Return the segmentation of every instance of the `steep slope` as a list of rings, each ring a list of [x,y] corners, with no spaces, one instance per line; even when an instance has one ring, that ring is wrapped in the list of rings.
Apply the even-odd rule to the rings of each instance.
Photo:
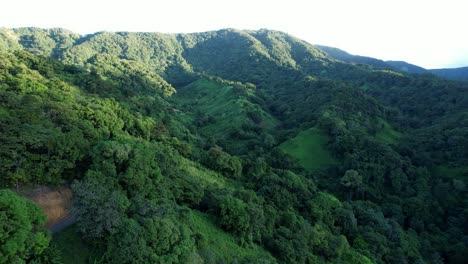
[[[381,68],[385,69],[390,68],[388,63],[384,61],[368,57],[356,55],[352,55],[345,51],[337,48],[327,46],[317,45],[317,47],[326,53],[326,54],[335,59],[349,63],[356,64],[367,64],[377,68]]]
[[[194,209],[200,202],[206,189],[221,189],[227,191],[234,188],[224,176],[209,170],[199,163],[186,159],[182,155],[190,156],[192,146],[187,145],[179,134],[190,133],[176,119],[168,120],[171,111],[165,98],[164,84],[144,79],[148,76],[126,65],[126,72],[117,78],[113,75],[119,72],[97,68],[93,74],[24,52],[0,54],[0,79],[4,81],[1,87],[0,127],[2,187],[15,186],[19,188],[33,184],[61,184],[65,181],[80,180],[72,184],[74,195],[74,211],[78,222],[76,227],[87,240],[75,235],[56,236],[59,242],[69,238],[72,245],[58,245],[59,252],[44,251],[38,258],[50,258],[49,254],[63,254],[63,260],[69,260],[77,250],[70,247],[77,245],[82,249],[93,253],[83,252],[80,256],[88,255],[90,261],[102,258],[114,263],[122,261],[121,252],[128,252],[124,259],[137,262],[174,262],[199,261],[204,258],[227,261],[254,261],[261,258],[268,263],[275,260],[260,246],[249,240],[249,250],[237,244],[239,236],[227,234],[216,224],[216,215],[209,217]],[[236,255],[222,252],[222,247],[232,247]],[[132,239],[138,239],[140,245],[133,249],[127,243],[131,243]],[[132,94],[125,92],[129,83],[134,83]],[[159,243],[158,249],[152,248],[155,243]],[[114,77],[111,82],[104,79]]]
[[[115,33],[104,32],[78,37],[68,32],[36,29],[1,30],[1,57],[1,174],[3,187],[72,181],[79,231],[107,262],[187,262],[216,261],[304,263],[462,263],[465,250],[466,222],[463,196],[467,193],[465,171],[468,129],[465,120],[468,107],[467,83],[444,80],[430,75],[420,76],[358,63],[352,64],[333,58],[314,46],[281,32],[265,30],[245,31],[230,29],[193,34]],[[222,255],[223,248],[237,242],[238,256]],[[17,48],[62,60],[65,64],[24,52],[9,53]]]
[[[50,56],[56,59],[61,59],[65,51],[75,45],[75,44],[81,37],[81,36],[70,31],[58,28],[51,29],[29,28],[8,29],[4,28],[0,28],[0,34],[2,37],[2,43],[0,43],[0,50],[7,50],[23,48],[34,54],[39,55]]]
[[[402,61],[386,61],[386,63],[396,70],[407,73],[417,73],[419,74],[424,73],[428,73],[428,70],[425,69],[416,65],[412,64]]]
[[[248,149],[254,148],[258,142],[265,142],[265,145],[275,143],[271,134],[278,123],[277,120],[252,101],[254,101],[255,86],[225,81],[218,78],[218,80],[202,78],[178,90],[177,94],[173,97],[175,102],[183,112],[178,113],[189,118],[186,124],[191,125],[196,124],[200,133],[205,136],[216,140],[216,144],[228,149],[231,153],[238,154],[248,153]]]
[[[419,73],[417,74],[425,73],[429,73],[427,69],[402,61],[385,61],[369,57],[362,56],[349,54],[349,53],[343,50],[337,48],[325,46],[317,45],[317,47],[323,51],[328,55],[333,58],[341,61],[353,64],[362,64],[369,65],[376,68],[381,69],[390,69],[401,72],[408,73]]]

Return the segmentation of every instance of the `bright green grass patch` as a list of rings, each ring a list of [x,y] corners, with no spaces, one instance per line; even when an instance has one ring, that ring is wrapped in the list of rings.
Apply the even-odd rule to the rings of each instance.
[[[204,79],[200,79],[178,90],[176,98],[184,108],[188,108],[195,111],[200,111],[201,113],[211,115],[220,113],[220,112],[226,115],[229,114],[226,110],[235,110],[234,113],[240,114],[241,108],[233,109],[233,105],[236,105],[236,95],[231,86],[223,85],[214,81]]]
[[[404,77],[404,73],[403,75],[402,73],[391,70],[373,70],[373,72],[377,72],[382,73],[393,75],[401,77]]]
[[[447,165],[440,165],[432,168],[432,172],[436,175],[440,177],[448,177],[467,181],[468,179],[468,166],[455,167],[451,167]]]
[[[179,114],[180,118],[185,124],[202,123],[199,127],[199,132],[208,137],[212,137],[218,139],[225,139],[229,150],[239,150],[233,152],[242,152],[249,139],[232,141],[230,136],[242,130],[245,125],[250,126],[254,123],[249,116],[249,113],[256,112],[260,120],[256,125],[268,131],[272,131],[274,127],[278,124],[278,121],[264,111],[257,105],[249,101],[247,97],[237,94],[234,87],[229,85],[206,79],[200,79],[186,86],[179,89],[173,99],[180,107],[184,112]]]
[[[184,171],[191,176],[196,178],[200,180],[200,182],[204,185],[201,187],[213,186],[220,187],[224,187],[226,183],[224,177],[221,176],[215,172],[203,167],[200,165],[190,160],[183,158],[182,161],[182,166]]]
[[[379,128],[375,136],[376,139],[384,143],[395,144],[401,136],[401,133],[397,131],[389,124],[385,121],[381,119],[379,119]]]
[[[316,128],[311,128],[300,133],[295,137],[281,144],[280,148],[297,160],[302,167],[309,171],[314,171],[320,168],[329,166],[338,163],[332,156],[329,150],[327,150],[326,145],[329,138],[323,132]]]
[[[190,113],[193,121],[203,116],[210,116],[211,120],[200,128],[202,134],[218,138],[223,138],[231,132],[241,127],[247,118],[243,112],[243,108],[242,103],[247,100],[238,99],[232,87],[220,84],[214,81],[204,79],[200,79],[179,90],[175,98],[179,105],[184,109],[186,113]],[[187,117],[186,121],[190,121]]]
[[[83,241],[77,232],[76,225],[73,225],[53,235],[52,244],[57,247],[61,254],[63,263],[69,263],[82,264],[88,263],[91,255],[90,250],[88,247]]]
[[[216,134],[225,133],[225,131],[239,128],[248,120],[246,108],[256,108],[261,112],[262,120],[262,126],[266,128],[271,128],[278,123],[271,115],[267,114],[245,98],[236,94],[233,87],[210,80],[204,79],[200,79],[180,89],[176,95],[176,99],[181,106],[192,113],[205,114],[213,117],[217,122],[204,128],[210,134]]]
[[[209,215],[196,211],[192,211],[191,223],[196,230],[202,234],[203,240],[200,252],[201,255],[207,254],[207,251],[216,258],[217,262],[222,260],[222,263],[228,263],[248,257],[262,258],[267,259],[273,259],[269,253],[261,247],[256,245],[251,245],[243,247],[240,246],[237,238],[232,235],[227,233],[217,226],[215,224],[213,219]]]

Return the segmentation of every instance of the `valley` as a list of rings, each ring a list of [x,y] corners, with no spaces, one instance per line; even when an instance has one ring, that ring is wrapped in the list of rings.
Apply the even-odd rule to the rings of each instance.
[[[0,32],[0,196],[1,241],[0,263],[396,263],[464,263],[467,251],[466,211],[468,148],[468,82],[460,80],[451,80],[429,74],[412,74],[387,67],[375,59],[328,51],[282,32],[263,29],[255,31],[230,29],[186,34],[108,32],[80,35],[64,29],[2,28]],[[49,195],[48,202],[61,205],[49,213],[42,197],[31,197],[50,217],[48,223],[40,209],[13,191],[47,185],[55,195],[67,197],[61,202]],[[53,234],[46,230],[56,212],[59,220],[69,209],[76,218],[76,223]]]

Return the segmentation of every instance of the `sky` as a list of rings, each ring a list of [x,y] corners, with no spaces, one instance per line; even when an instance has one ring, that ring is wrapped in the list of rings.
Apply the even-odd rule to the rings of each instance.
[[[39,0],[2,0],[0,14],[0,27],[12,28],[30,26],[45,28],[65,28],[80,34],[86,34],[102,31],[135,31],[173,33],[185,33],[215,30],[224,28],[253,29],[265,28],[287,32],[310,43],[330,46],[342,49],[352,54],[372,57],[385,60],[403,60],[429,69],[468,66],[468,14],[468,1],[464,0],[290,0],[283,1],[269,0],[140,0],[125,1],[121,0]]]

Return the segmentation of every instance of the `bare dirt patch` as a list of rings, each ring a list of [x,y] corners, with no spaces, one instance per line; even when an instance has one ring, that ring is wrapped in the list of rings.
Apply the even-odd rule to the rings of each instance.
[[[70,219],[70,213],[72,197],[72,192],[70,188],[65,186],[57,187],[51,187],[42,186],[26,191],[21,191],[20,193],[35,203],[43,209],[43,213],[47,215],[47,220],[45,224],[45,228],[49,228],[57,224],[66,219]]]

